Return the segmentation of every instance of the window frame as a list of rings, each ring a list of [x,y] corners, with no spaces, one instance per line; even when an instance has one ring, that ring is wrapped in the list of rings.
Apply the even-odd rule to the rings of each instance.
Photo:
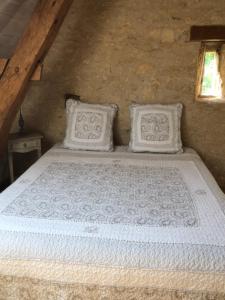
[[[216,51],[218,54],[219,60],[218,64],[219,62],[218,68],[220,73],[221,55],[221,50],[224,43],[225,42],[204,42],[202,41],[199,54],[198,64],[197,73],[197,77],[195,93],[195,100],[200,102],[221,103],[225,103],[225,100],[223,92],[223,80],[222,83],[222,97],[212,96],[201,95],[203,78],[204,68],[204,63],[205,53],[209,51]]]

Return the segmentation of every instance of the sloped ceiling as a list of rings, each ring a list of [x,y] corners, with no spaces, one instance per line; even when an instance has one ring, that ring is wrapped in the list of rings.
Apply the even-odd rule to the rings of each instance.
[[[18,41],[21,35],[25,28],[25,27],[38,0],[0,0],[0,57],[8,58],[12,55]]]

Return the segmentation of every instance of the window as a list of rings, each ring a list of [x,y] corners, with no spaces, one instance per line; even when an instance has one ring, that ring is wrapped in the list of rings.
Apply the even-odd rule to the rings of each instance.
[[[201,94],[202,96],[211,97],[216,97],[221,98],[222,96],[222,82],[221,77],[219,71],[219,55],[217,51],[216,50],[212,51],[213,50],[204,52],[204,57],[203,72],[201,88]]]
[[[220,102],[218,101],[224,102],[223,95],[223,84],[220,70],[221,68],[221,63],[222,57],[221,53],[222,43],[214,43],[202,43],[202,46],[200,50],[198,73],[196,92],[196,100],[203,101],[215,101]]]

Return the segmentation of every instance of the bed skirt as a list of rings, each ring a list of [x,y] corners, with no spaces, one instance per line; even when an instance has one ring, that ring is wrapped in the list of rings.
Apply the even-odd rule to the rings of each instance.
[[[111,286],[86,285],[80,284],[70,284],[47,281],[24,277],[4,276],[0,276],[0,299],[3,300],[74,300],[126,300],[193,300],[225,300],[225,293],[214,293],[194,291],[187,291],[169,290],[153,288],[117,287]]]

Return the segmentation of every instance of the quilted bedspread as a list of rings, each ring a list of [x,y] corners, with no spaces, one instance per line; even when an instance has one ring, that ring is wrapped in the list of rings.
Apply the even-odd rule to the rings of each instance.
[[[0,195],[0,293],[7,299],[19,299],[18,294],[27,287],[27,298],[44,299],[70,299],[71,295],[78,295],[82,299],[101,299],[100,295],[110,295],[108,299],[164,299],[207,299],[211,295],[215,299],[225,299],[225,197],[197,154],[190,150],[178,155],[138,154],[120,150],[111,153],[89,152],[66,150],[57,145],[48,152],[11,186]],[[45,286],[44,291],[56,296],[50,298],[40,292],[40,285]],[[30,294],[32,285],[34,295]]]

